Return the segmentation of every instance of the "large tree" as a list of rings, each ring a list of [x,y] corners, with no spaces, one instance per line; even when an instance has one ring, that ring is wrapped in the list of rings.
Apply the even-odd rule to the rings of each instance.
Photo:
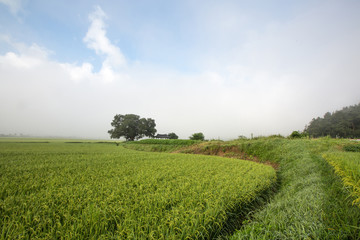
[[[108,131],[111,138],[117,138],[124,137],[128,141],[134,141],[135,139],[139,139],[145,136],[150,137],[154,137],[156,131],[155,127],[156,125],[154,120],[150,118],[144,119],[146,118],[140,118],[140,116],[133,114],[127,114],[125,115],[117,114],[111,123],[112,129]]]

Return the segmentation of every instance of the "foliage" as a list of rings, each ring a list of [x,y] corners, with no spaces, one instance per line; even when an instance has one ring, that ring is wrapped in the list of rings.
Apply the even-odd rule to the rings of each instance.
[[[86,143],[69,144],[59,143],[0,143],[0,227],[1,239],[213,239],[217,237],[234,209],[245,205],[254,200],[260,192],[272,185],[276,180],[276,173],[271,167],[251,162],[216,157],[193,155],[139,152],[108,144]]]
[[[334,138],[336,137],[345,138],[360,138],[360,104],[357,105],[346,107],[339,111],[333,113],[327,112],[323,118],[318,117],[317,119],[313,118],[309,125],[304,130],[309,133],[310,136],[315,137],[327,136],[328,135]]]
[[[360,153],[342,152],[330,152],[323,154],[323,157],[333,166],[335,171],[341,178],[345,186],[349,188],[351,196],[355,199],[353,203],[360,207]]]
[[[154,136],[157,131],[155,128],[156,127],[155,120],[154,120],[150,118],[144,119],[146,118],[141,118],[140,121],[140,132],[139,136],[142,137],[144,136],[149,137],[154,137]]]
[[[351,152],[360,152],[360,144],[348,144],[344,146],[343,149],[344,151]]]
[[[194,133],[193,135],[189,137],[191,141],[192,140],[199,140],[203,141],[205,137],[204,138],[204,134],[200,132],[201,133]]]
[[[293,139],[297,138],[301,138],[308,137],[308,134],[305,132],[302,133],[298,131],[293,131],[289,137],[289,138]]]
[[[290,136],[290,138],[301,138],[302,135],[300,135],[302,134],[297,131],[293,131]]]
[[[270,135],[266,138],[286,138],[280,134],[272,134],[274,135]]]
[[[123,136],[128,141],[134,141],[135,139],[139,139],[145,136],[150,137],[154,137],[156,131],[155,127],[156,125],[154,120],[150,118],[144,119],[146,118],[141,118],[137,115],[133,114],[125,114],[127,115],[116,114],[111,124],[114,128],[108,131],[112,139],[113,138],[119,138]]]
[[[174,133],[170,133],[168,134],[169,138],[170,139],[178,139],[178,136]]]

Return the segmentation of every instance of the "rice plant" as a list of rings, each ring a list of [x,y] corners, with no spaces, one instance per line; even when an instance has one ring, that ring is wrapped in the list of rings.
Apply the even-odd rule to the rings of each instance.
[[[349,189],[351,197],[353,197],[353,204],[354,204],[360,207],[360,153],[352,152],[342,152],[336,151],[338,152],[332,152],[324,153],[323,156],[334,168],[335,172],[340,176],[344,185]]]
[[[42,143],[3,143],[0,146],[0,239],[30,239],[34,238],[51,239],[171,239],[208,239],[218,236],[228,218],[230,212],[254,200],[260,192],[270,187],[277,179],[273,168],[252,162],[217,157],[194,155],[138,152],[114,145],[90,143],[65,144],[58,142]]]

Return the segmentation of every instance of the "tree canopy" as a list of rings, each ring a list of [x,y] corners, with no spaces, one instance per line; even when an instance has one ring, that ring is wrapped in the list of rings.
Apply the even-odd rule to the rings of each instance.
[[[156,132],[156,128],[155,130],[156,125],[154,120],[150,118],[140,118],[140,116],[133,114],[127,114],[125,115],[117,114],[111,123],[112,129],[108,131],[111,138],[117,138],[124,137],[128,141],[133,141],[141,138],[145,136],[150,137],[154,137]]]
[[[317,119],[313,118],[307,127],[305,127],[305,130],[310,136],[314,137],[329,136],[333,137],[352,138],[360,138],[360,104],[358,104],[353,106],[345,107],[341,110],[333,113],[327,112],[323,118],[318,117]]]
[[[172,132],[173,133],[169,133],[168,135],[169,139],[178,139],[178,135],[176,135],[176,134]]]
[[[192,140],[199,140],[203,141],[204,139],[204,134],[200,132],[201,133],[195,133],[191,136],[189,137],[191,141]]]
[[[299,138],[308,137],[308,136],[307,132],[303,131],[305,132],[293,131],[289,137],[289,138],[294,139]]]

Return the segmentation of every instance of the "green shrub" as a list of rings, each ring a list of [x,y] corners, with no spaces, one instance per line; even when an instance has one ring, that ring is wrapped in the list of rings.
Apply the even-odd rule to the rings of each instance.
[[[345,145],[343,148],[344,151],[351,152],[360,152],[360,144],[347,144],[349,145]]]
[[[200,132],[201,133],[194,133],[191,137],[190,135],[190,140],[198,140],[203,141],[205,137],[204,138],[204,134]]]

